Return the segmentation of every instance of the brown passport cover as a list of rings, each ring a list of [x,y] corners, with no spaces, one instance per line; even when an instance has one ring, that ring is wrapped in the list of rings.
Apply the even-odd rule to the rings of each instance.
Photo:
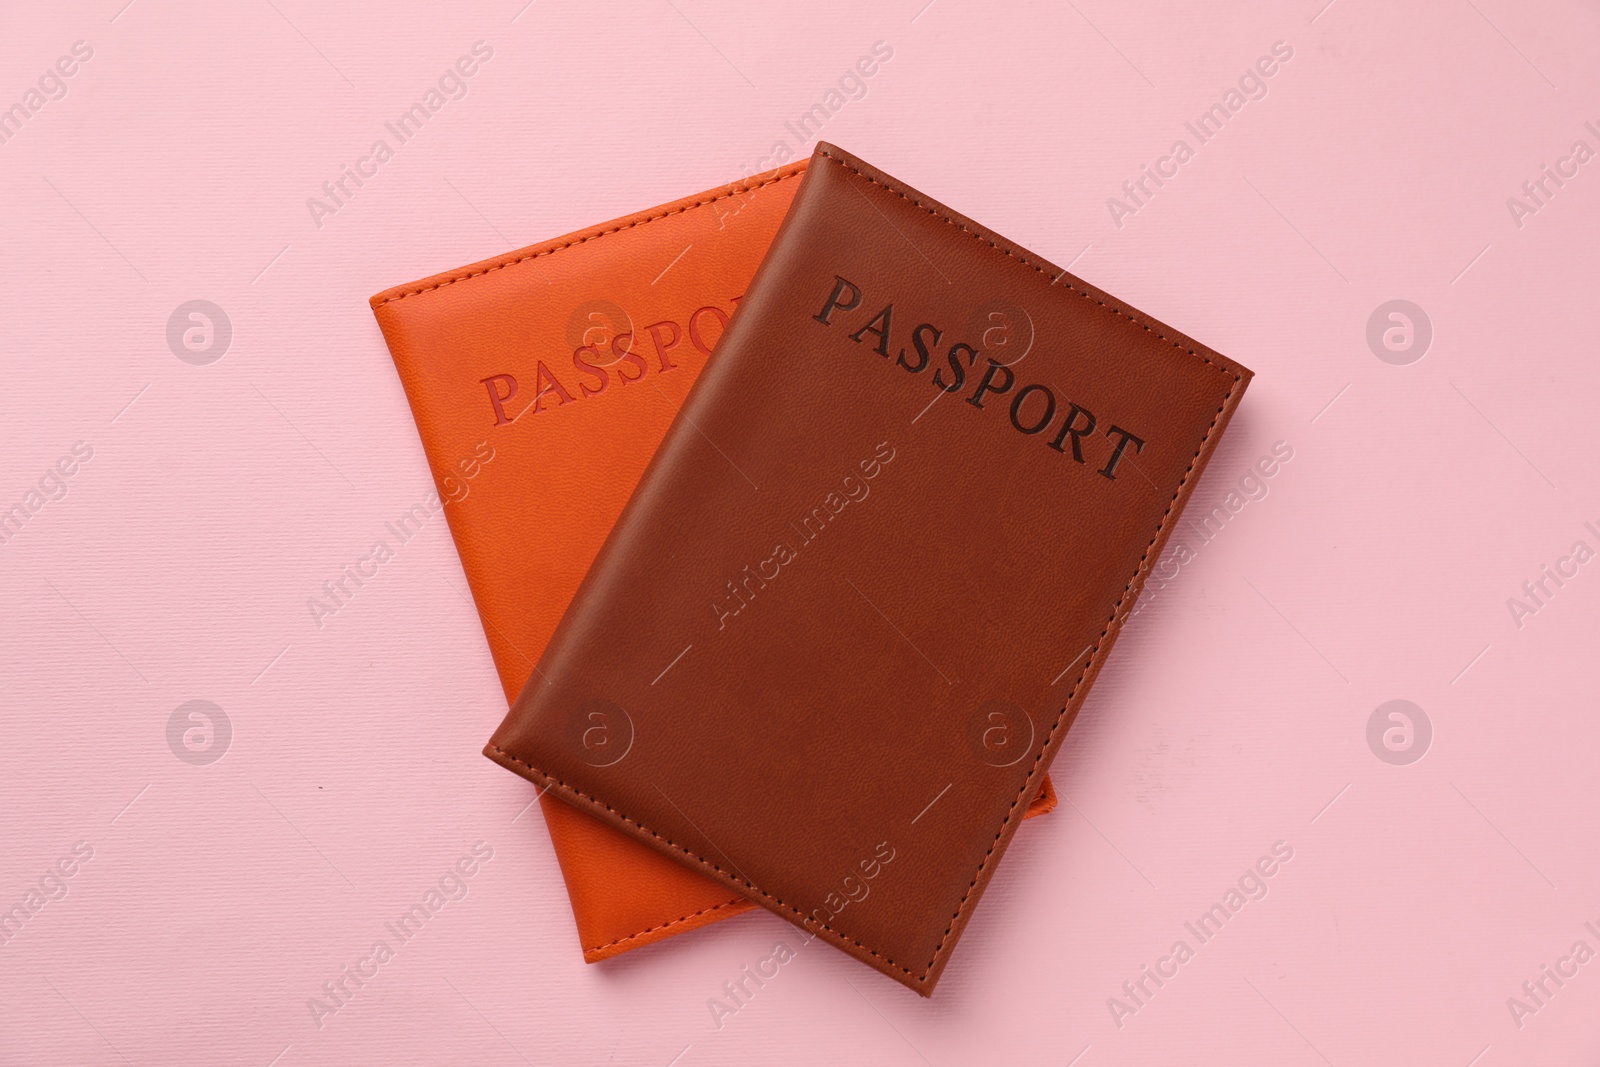
[[[403,383],[508,702],[519,691],[752,277],[789,207],[804,161],[378,294],[370,302]],[[547,797],[541,802],[570,898],[585,959],[591,963],[751,909],[756,905],[714,881],[679,866],[601,822]],[[1031,811],[1048,811],[1056,801],[1047,784]]]
[[[830,145],[820,144],[784,223],[731,323],[486,754],[680,863],[709,876],[923,994],[930,993],[1201,472],[1244,391],[1251,372]],[[1031,323],[1036,342],[1019,358],[986,356],[983,325],[996,308]],[[995,750],[997,735],[1024,742]]]

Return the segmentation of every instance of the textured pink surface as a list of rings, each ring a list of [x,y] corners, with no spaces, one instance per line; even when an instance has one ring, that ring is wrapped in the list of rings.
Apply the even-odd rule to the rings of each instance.
[[[0,545],[0,908],[0,1042],[3,1063],[647,1063],[1580,1064],[1600,1057],[1600,784],[1594,640],[1600,605],[1600,425],[1594,418],[1594,247],[1600,239],[1600,15],[1579,2],[1121,4],[809,3],[758,16],[737,3],[413,5],[101,0],[0,10],[0,103],[33,112],[2,127],[0,507],[20,506]],[[1259,375],[1189,514],[1234,505],[1219,531],[1168,557],[1054,768],[1062,809],[1019,834],[938,993],[926,1003],[765,914],[745,917],[597,966],[584,966],[531,788],[477,754],[505,707],[442,519],[401,545],[384,527],[432,489],[420,445],[365,297],[391,285],[710,186],[809,149],[785,123],[837,100],[823,135],[1249,365]],[[413,137],[401,145],[384,130],[481,39],[493,52]],[[1187,128],[1280,41],[1293,50],[1216,135],[1202,145]],[[1425,310],[1432,345],[1394,353],[1368,346],[1368,318],[1397,298]],[[305,602],[382,539],[394,555],[320,630]],[[315,220],[306,203],[386,136],[393,150],[348,202]],[[219,360],[184,314],[169,346],[168,317],[192,299],[224,308],[232,340]],[[723,990],[780,941],[794,956],[742,1005]],[[315,1019],[306,1002],[350,968],[378,969],[335,1013]],[[825,95],[880,40],[894,50],[857,99]],[[1205,943],[1186,927],[1239,886],[1254,895]],[[1106,203],[1147,164],[1171,174],[1116,215]],[[407,941],[387,927],[433,889],[441,906]],[[184,733],[203,721],[174,711],[196,699],[220,707],[232,729]],[[1411,738],[1378,707],[1413,701]]]

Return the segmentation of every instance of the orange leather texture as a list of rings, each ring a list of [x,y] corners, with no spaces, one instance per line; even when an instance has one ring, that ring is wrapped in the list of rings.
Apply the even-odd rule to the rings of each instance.
[[[377,294],[370,301],[407,395],[508,703],[517,697],[772,241],[800,182],[804,161],[525,249]],[[562,802],[541,796],[541,805],[570,896],[585,960],[594,962],[751,909],[756,905]],[[1028,814],[1048,812],[1057,800],[1047,779]],[[485,735],[503,713],[484,709]]]

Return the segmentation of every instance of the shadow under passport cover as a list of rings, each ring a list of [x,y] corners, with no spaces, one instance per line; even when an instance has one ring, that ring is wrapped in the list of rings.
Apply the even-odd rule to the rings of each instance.
[[[804,161],[535,246],[380,293],[370,301],[403,383],[508,702],[518,693],[756,270],[791,202]],[[541,803],[570,897],[585,959],[591,963],[755,907],[714,880],[681,867],[604,823],[545,796]],[[1056,797],[1046,788],[1033,810],[1050,810]],[[602,751],[607,741],[603,726],[587,736]]]
[[[714,879],[926,996],[933,987],[1247,385],[1251,372],[841,151],[820,143],[767,255],[719,343],[486,754],[694,872]],[[985,352],[985,324],[995,310],[1031,327],[1032,347]],[[587,730],[610,722],[626,744],[599,755],[584,743]]]

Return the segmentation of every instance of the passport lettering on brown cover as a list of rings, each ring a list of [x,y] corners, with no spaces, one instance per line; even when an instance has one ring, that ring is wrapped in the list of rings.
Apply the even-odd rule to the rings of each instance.
[[[1244,390],[1251,372],[832,146],[820,144],[769,252],[731,322],[486,754],[565,800],[925,994],[930,993]],[[581,739],[594,722],[614,724],[628,742],[598,760]],[[1021,352],[986,329],[997,312],[1032,335]]]

